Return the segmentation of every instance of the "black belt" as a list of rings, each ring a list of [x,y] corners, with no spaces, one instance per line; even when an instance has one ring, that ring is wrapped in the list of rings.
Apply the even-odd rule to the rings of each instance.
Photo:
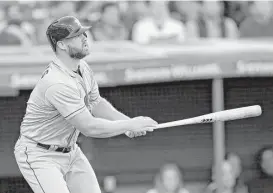
[[[60,147],[49,145],[44,144],[40,143],[37,143],[37,147],[38,146],[42,148],[47,149],[47,150],[52,149],[57,152],[68,153],[71,151],[71,147]]]

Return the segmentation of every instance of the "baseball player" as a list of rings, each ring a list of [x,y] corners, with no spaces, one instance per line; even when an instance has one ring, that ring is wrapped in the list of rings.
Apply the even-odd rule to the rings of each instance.
[[[77,138],[80,132],[89,137],[102,138],[106,138],[119,135],[126,133],[128,137],[133,137],[145,135],[147,131],[152,131],[157,122],[148,117],[140,117],[130,118],[118,111],[100,95],[99,90],[92,71],[83,58],[89,54],[89,47],[86,32],[90,27],[82,26],[77,18],[70,16],[65,16],[55,21],[49,25],[46,34],[50,44],[56,56],[54,60],[48,65],[41,78],[33,90],[27,103],[26,113],[23,119],[20,130],[20,136],[15,146],[14,151],[15,157],[21,173],[35,193],[101,193],[100,188],[95,174],[89,162],[76,143]]]

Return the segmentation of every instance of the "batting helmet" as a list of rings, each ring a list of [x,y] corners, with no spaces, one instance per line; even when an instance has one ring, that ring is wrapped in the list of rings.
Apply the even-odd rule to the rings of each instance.
[[[47,29],[46,34],[46,35],[51,46],[54,51],[56,52],[56,46],[57,42],[63,39],[66,39],[74,37],[79,35],[83,33],[91,28],[91,26],[82,26],[79,20],[76,18],[72,16],[64,16],[52,22]]]

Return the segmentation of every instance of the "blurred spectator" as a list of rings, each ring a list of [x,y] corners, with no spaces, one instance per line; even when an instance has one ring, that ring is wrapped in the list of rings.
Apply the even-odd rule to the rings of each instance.
[[[188,21],[187,25],[188,33],[192,36],[190,37],[212,38],[237,38],[238,36],[238,29],[235,22],[230,18],[228,18],[224,17],[224,5],[222,1],[215,0],[213,1],[209,1],[205,0],[201,2],[201,16],[196,20],[194,20]]]
[[[121,17],[118,5],[115,3],[109,2],[103,4],[101,10],[101,17],[100,19],[91,29],[92,34],[95,41],[114,40],[128,40],[128,37],[129,33],[125,26],[124,25],[121,20]]]
[[[225,9],[225,16],[233,19],[238,27],[239,27],[242,22],[246,17],[248,13],[248,1],[225,1],[226,6]]]
[[[273,148],[271,145],[269,146],[264,147],[260,150],[259,150],[256,156],[256,164],[258,172],[258,174],[257,178],[253,179],[248,183],[249,193],[272,193],[273,191]]]
[[[115,176],[106,176],[103,181],[103,193],[115,193],[117,188],[117,180]]]
[[[17,45],[28,46],[32,45],[31,37],[32,38],[33,38],[35,33],[34,28],[31,24],[25,21],[23,21],[23,16],[21,13],[19,5],[13,5],[7,8],[7,25],[1,30],[0,35],[0,45]]]
[[[222,193],[247,193],[247,189],[245,186],[241,186],[238,184],[237,183],[235,178],[236,178],[233,171],[231,163],[228,161],[224,161],[222,165],[223,179],[224,192]],[[212,170],[212,181],[206,188],[205,193],[215,193],[217,188],[216,181],[215,183],[216,176],[215,171],[215,167],[213,167]]]
[[[185,30],[183,24],[177,20],[171,18],[167,5],[167,1],[149,1],[148,3],[149,7],[148,7],[151,14],[150,17],[144,18],[139,21],[133,26],[132,35],[132,40],[137,43],[144,44],[160,42],[180,42],[184,41],[185,37]]]
[[[3,31],[1,30],[5,28],[7,24],[5,14],[6,14],[4,8],[2,7],[0,7],[0,32]]]
[[[194,31],[192,30],[193,26],[192,27],[193,24],[197,26],[194,27],[198,27],[197,24],[198,26],[197,22],[200,17],[201,8],[201,4],[200,1],[178,1],[174,2],[174,9],[177,10],[173,12],[172,15],[175,18],[181,21],[185,25],[186,37],[188,39],[200,37],[198,36],[196,30]]]
[[[76,8],[76,2],[74,1],[50,1],[49,6],[50,15],[54,18],[52,19],[54,19],[69,15],[77,17]]]
[[[172,16],[177,19],[181,21],[182,23],[187,24],[188,21],[196,21],[199,16],[201,8],[201,4],[200,1],[173,1],[172,3],[173,8],[170,9],[173,9]]]
[[[225,156],[225,160],[229,162],[231,164],[232,168],[233,171],[236,178],[240,177],[242,173],[242,167],[241,160],[237,154],[233,153],[227,153]]]
[[[244,179],[242,175],[242,165],[240,157],[237,154],[233,153],[227,153],[225,157],[225,160],[230,163],[236,182],[235,180],[234,192],[247,192],[247,187],[245,183]]]
[[[249,3],[249,6],[250,16],[245,19],[242,23],[240,27],[240,36],[245,38],[252,37],[250,38],[259,37],[273,37],[273,6],[271,1],[254,1]]]
[[[24,15],[21,9],[20,5],[19,4],[17,5],[11,6],[8,8],[7,15],[8,25],[11,26],[20,28],[20,29],[23,34],[27,35],[30,40],[33,36],[34,38],[35,31],[34,27],[31,22],[28,21],[26,15]],[[24,8],[26,8],[25,6]]]
[[[187,20],[186,11],[185,12],[186,7],[183,6],[183,3],[186,1],[170,1],[168,4],[168,8],[170,12],[171,17],[182,22],[184,24],[185,24]],[[191,2],[196,2],[194,1],[188,1]]]
[[[38,3],[37,3],[35,8],[32,12],[33,24],[34,27],[36,32],[35,37],[36,41],[35,42],[36,44],[41,45],[48,44],[48,41],[45,33],[47,28],[52,21],[53,20],[49,10],[50,9],[52,9],[49,7],[50,3],[40,2]]]
[[[129,28],[129,39],[132,40],[132,30],[135,23],[140,20],[148,16],[148,10],[147,3],[144,1],[130,1],[129,0],[127,9],[123,17],[123,20],[128,30]]]
[[[92,26],[99,20],[101,13],[100,14],[101,9],[101,6],[102,2],[98,1],[80,1],[77,7],[77,14],[79,19],[84,23],[86,23],[86,25],[90,25]]]
[[[169,164],[165,164],[160,170],[158,175],[156,175],[155,179],[155,183],[154,188],[149,190],[147,193],[189,193],[189,192],[184,186],[183,176],[181,171],[177,165],[176,164],[168,163]]]
[[[19,38],[16,32],[14,34],[13,30],[8,27],[7,27],[3,29],[2,30],[0,33],[0,46],[7,46],[12,45],[10,46],[18,45],[22,45],[22,41],[20,37]]]

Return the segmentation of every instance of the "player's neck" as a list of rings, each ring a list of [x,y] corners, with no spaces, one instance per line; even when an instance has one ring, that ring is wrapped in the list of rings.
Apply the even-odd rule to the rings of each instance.
[[[59,55],[57,56],[60,61],[69,69],[73,71],[76,71],[78,67],[78,66],[80,63],[80,59],[75,59],[65,55]]]

